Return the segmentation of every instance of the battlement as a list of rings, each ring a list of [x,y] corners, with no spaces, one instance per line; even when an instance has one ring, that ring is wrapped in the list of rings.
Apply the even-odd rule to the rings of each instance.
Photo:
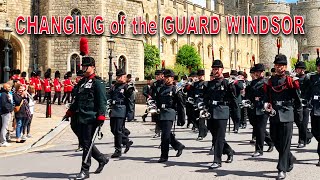
[[[296,3],[290,3],[291,8],[294,10],[312,9],[319,9],[320,5],[320,0],[311,0],[306,1],[300,1]]]
[[[267,15],[271,14],[275,14],[280,15],[278,14],[290,15],[290,4],[289,4],[282,2],[264,2],[262,3],[257,3],[252,6],[251,12],[258,15],[260,14]]]

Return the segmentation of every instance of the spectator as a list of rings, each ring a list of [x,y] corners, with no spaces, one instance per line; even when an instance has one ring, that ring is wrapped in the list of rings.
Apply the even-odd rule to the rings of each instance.
[[[7,135],[7,131],[9,124],[9,123],[11,120],[13,108],[12,98],[13,98],[11,94],[10,96],[11,86],[7,83],[6,82],[3,86],[4,91],[1,94],[1,114],[2,124],[0,136],[0,145],[1,147],[5,147],[10,146],[10,145],[7,140],[6,135]]]
[[[21,85],[22,84],[17,84],[15,88],[16,88],[16,92],[13,96],[13,98],[15,105],[15,109],[16,127],[16,138],[17,138],[16,142],[19,143],[24,143],[26,139],[25,136],[22,140],[21,137],[22,131],[25,124],[27,120],[31,115],[28,103],[29,99],[27,95],[27,90],[26,92],[25,86]]]
[[[23,138],[21,139],[31,138],[32,136],[30,134],[30,129],[33,116],[34,112],[34,107],[35,103],[34,99],[35,93],[35,88],[33,87],[29,87],[29,93],[27,93],[28,101],[29,99],[29,105],[28,103],[30,112],[31,115],[27,118],[24,126],[23,127]],[[27,131],[27,136],[26,133],[26,129]]]

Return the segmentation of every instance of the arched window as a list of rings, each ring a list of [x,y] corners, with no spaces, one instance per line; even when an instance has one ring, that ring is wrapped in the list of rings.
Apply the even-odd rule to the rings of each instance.
[[[164,5],[164,0],[161,0],[161,4]]]
[[[198,54],[201,55],[202,43],[200,43],[202,42],[198,43]]]
[[[195,43],[191,42],[191,46],[195,47]]]
[[[176,48],[177,50],[176,45],[177,42],[174,38],[173,41],[172,39],[170,43],[171,45],[172,53],[173,55],[176,54]]]
[[[118,68],[120,69],[124,69],[122,70],[126,71],[126,60],[125,56],[121,55],[118,60]]]
[[[160,53],[164,53],[166,52],[165,48],[166,50],[166,42],[167,42],[165,38],[163,37],[162,36],[160,43]]]
[[[120,25],[121,17],[126,15],[125,14],[125,13],[121,11],[120,13],[119,11],[118,18],[118,22]],[[119,32],[121,32],[121,26],[119,26]],[[124,27],[125,28],[126,28],[125,24]],[[125,30],[124,31],[125,33]]]
[[[72,74],[76,74],[76,72],[80,70],[81,63],[80,58],[81,57],[77,54],[72,54],[70,58],[70,72],[71,70]]]
[[[145,40],[146,44],[150,44],[148,45],[152,44],[151,39],[152,38],[148,35],[145,35]]]
[[[209,59],[211,54],[212,56],[212,45],[210,43],[207,48],[208,52],[208,57]]]
[[[75,8],[71,10],[71,16],[73,17],[74,21],[74,26],[76,26],[76,20],[75,22],[76,17],[79,17],[79,24],[78,25],[79,29],[79,33],[81,33],[81,11],[79,9]]]

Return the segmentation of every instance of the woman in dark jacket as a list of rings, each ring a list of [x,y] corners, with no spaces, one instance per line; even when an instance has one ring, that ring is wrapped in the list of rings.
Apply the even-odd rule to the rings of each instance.
[[[17,143],[21,143],[25,142],[25,138],[24,140],[21,140],[21,136],[23,127],[28,117],[27,112],[29,110],[28,105],[28,99],[26,89],[24,85],[18,84],[17,84],[16,88],[16,92],[13,97],[13,98],[15,105],[16,106],[20,106],[21,102],[23,101],[23,102],[19,110],[20,111],[15,112],[16,126],[16,135],[17,139],[16,141]]]

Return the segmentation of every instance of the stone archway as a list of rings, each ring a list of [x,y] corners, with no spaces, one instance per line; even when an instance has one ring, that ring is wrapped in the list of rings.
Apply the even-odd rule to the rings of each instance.
[[[9,65],[11,72],[14,69],[20,69],[21,71],[21,72],[25,70],[23,66],[24,61],[23,58],[23,48],[22,48],[20,43],[19,40],[12,35],[9,44],[9,49],[10,47],[9,56]],[[5,46],[5,40],[0,35],[0,83],[4,83],[4,71],[3,69],[5,65],[5,52],[3,51]],[[10,77],[12,74],[12,73],[11,74],[10,72]]]

